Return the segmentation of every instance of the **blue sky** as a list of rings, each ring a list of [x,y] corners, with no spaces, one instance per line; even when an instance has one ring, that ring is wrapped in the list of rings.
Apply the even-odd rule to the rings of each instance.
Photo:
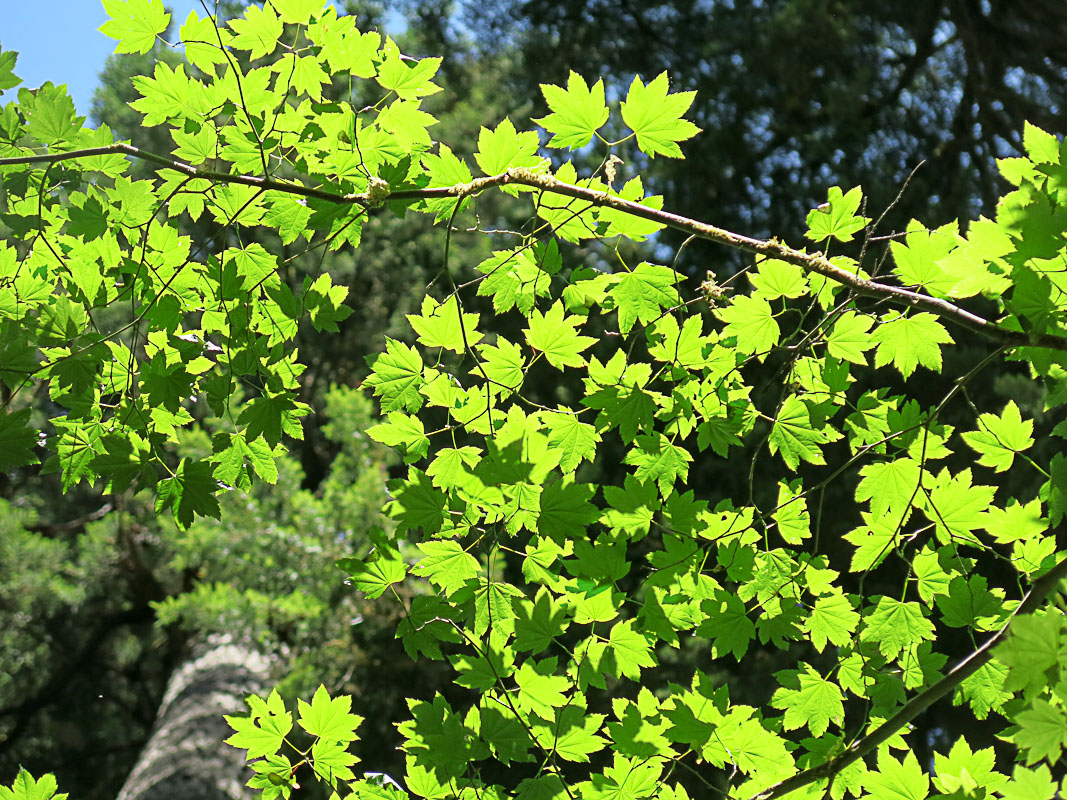
[[[93,91],[97,84],[97,77],[116,42],[96,30],[107,18],[100,0],[0,0],[0,46],[5,51],[13,50],[19,53],[15,73],[24,81],[21,86],[36,87],[47,81],[67,84],[79,114],[88,115]],[[199,0],[164,0],[164,4],[175,13],[178,23],[182,23],[193,8],[203,14]]]

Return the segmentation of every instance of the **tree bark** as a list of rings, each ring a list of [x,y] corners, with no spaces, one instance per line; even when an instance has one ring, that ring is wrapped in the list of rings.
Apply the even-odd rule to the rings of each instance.
[[[119,794],[118,800],[247,800],[256,794],[244,785],[253,773],[244,766],[244,752],[222,744],[232,732],[222,716],[246,713],[245,696],[263,691],[269,683],[271,662],[268,657],[229,636],[213,636],[193,647],[189,658],[172,674],[160,706],[153,731],[137,763]]]

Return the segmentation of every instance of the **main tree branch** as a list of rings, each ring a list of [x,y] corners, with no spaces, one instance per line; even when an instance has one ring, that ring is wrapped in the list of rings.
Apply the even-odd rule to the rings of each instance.
[[[612,208],[728,247],[787,262],[845,285],[858,294],[882,299],[931,313],[1008,346],[1028,346],[1067,351],[1067,336],[1050,333],[1029,333],[1009,328],[971,312],[944,299],[864,278],[832,263],[828,258],[789,247],[776,239],[762,240],[735,233],[703,222],[620,198],[604,191],[568,184],[547,174],[528,169],[513,169],[500,174],[446,187],[389,190],[387,186],[373,178],[367,192],[344,193],[266,177],[228,173],[200,168],[123,143],[64,152],[0,158],[0,167],[53,163],[105,155],[122,154],[175,170],[192,178],[244,185],[337,203],[374,207],[388,201],[414,201],[468,197],[494,187],[517,184],[588,202],[595,206]]]

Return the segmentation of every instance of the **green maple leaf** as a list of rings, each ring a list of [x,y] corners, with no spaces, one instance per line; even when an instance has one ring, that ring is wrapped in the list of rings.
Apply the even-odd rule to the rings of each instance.
[[[191,10],[185,22],[180,29],[179,34],[188,62],[213,77],[217,77],[217,66],[227,63],[225,51],[221,48],[229,46],[232,36],[225,27],[216,28],[211,16],[200,18],[195,10]],[[222,47],[218,46],[221,39]]]
[[[1041,764],[1034,769],[1030,769],[1020,764],[1015,764],[1011,780],[1000,785],[997,790],[1001,800],[1053,800],[1057,795],[1058,783],[1053,778],[1047,765]]]
[[[440,347],[461,354],[480,341],[483,335],[477,330],[480,320],[479,314],[463,312],[462,317],[456,295],[451,295],[441,304],[427,294],[423,300],[420,315],[407,315],[407,319],[418,336],[419,342],[428,347]]]
[[[405,410],[409,412],[418,411],[424,400],[419,391],[424,382],[422,374],[423,364],[421,356],[415,348],[387,338],[386,343],[386,352],[368,358],[372,373],[363,383],[372,388],[375,394],[381,398],[382,412]]]
[[[421,160],[429,180],[427,188],[447,188],[471,182],[472,176],[468,166],[460,157],[456,156],[450,148],[439,142],[436,154],[425,154]],[[424,201],[425,208],[435,213],[435,222],[442,222],[451,219],[454,215],[468,206],[470,202],[469,197],[444,197]]]
[[[920,605],[913,602],[902,602],[890,597],[881,596],[874,610],[867,616],[867,623],[861,634],[862,640],[876,643],[880,652],[889,659],[895,659],[906,649],[934,638],[934,627],[932,622],[924,616]]]
[[[609,635],[609,647],[614,659],[617,676],[636,681],[640,680],[641,669],[656,666],[657,662],[653,654],[649,639],[643,634],[634,630],[632,619],[615,623]]]
[[[616,753],[643,758],[649,758],[659,755],[667,757],[671,755],[670,741],[665,734],[670,722],[660,713],[661,709],[657,700],[647,688],[643,688],[638,694],[637,702],[622,698],[615,698],[612,702],[614,714],[619,721],[607,723],[606,727]]]
[[[821,652],[828,642],[838,647],[842,647],[849,643],[860,621],[860,617],[844,594],[839,592],[819,597],[814,604],[810,613],[802,624],[816,650]]]
[[[250,441],[261,436],[272,448],[278,445],[283,433],[293,435],[297,419],[307,409],[296,402],[287,391],[276,394],[265,394],[248,401],[238,417],[238,422],[246,425],[245,436]],[[299,427],[295,431],[299,436]]]
[[[525,375],[525,363],[520,346],[498,335],[494,345],[479,344],[478,353],[483,359],[480,365],[472,368],[472,374],[479,376],[484,372],[489,381],[493,391],[507,395],[521,388]]]
[[[1026,764],[1030,765],[1040,760],[1057,761],[1067,743],[1067,717],[1061,707],[1052,704],[1041,698],[1036,698],[1030,707],[1014,716],[1013,721],[1018,728],[1011,740],[1021,749],[1026,752]]]
[[[534,603],[524,598],[516,603],[515,634],[514,648],[536,654],[548,648],[554,638],[565,632],[569,626],[569,620],[566,608],[556,600],[554,596],[543,588],[538,593]]]
[[[609,507],[603,512],[601,521],[610,528],[622,531],[632,535],[642,535],[648,531],[654,512],[660,508],[660,501],[654,482],[643,483],[628,473],[625,478],[624,487],[604,486],[603,493]]]
[[[545,193],[539,195],[536,202],[536,214],[550,224],[558,237],[569,242],[578,243],[585,239],[600,237],[598,218],[598,208],[596,204],[580,198],[566,198],[563,194]],[[574,163],[567,161],[556,171],[555,178],[560,182],[600,191],[607,189],[599,180],[579,180]]]
[[[561,778],[554,774],[547,774],[537,778],[527,778],[521,781],[517,788],[516,800],[565,800],[568,796],[569,787],[565,786]]]
[[[959,791],[963,794],[977,794],[974,790],[1003,780],[1004,776],[994,772],[995,754],[992,747],[982,749],[974,753],[965,739],[961,737],[953,746],[947,756],[938,753],[934,754],[934,786],[946,795]]]
[[[589,378],[585,381],[587,395],[581,402],[588,407],[602,410],[596,420],[599,430],[618,425],[623,441],[632,441],[638,431],[648,431],[651,427],[657,408],[654,396],[643,390],[651,378],[651,365],[644,363],[626,364],[626,355],[619,349],[605,366],[594,357],[590,359]]]
[[[216,441],[217,455],[211,460],[217,465],[214,469],[214,477],[226,485],[246,490],[251,487],[251,475],[248,469],[249,465],[261,479],[272,485],[277,482],[278,472],[273,448],[264,440],[260,438],[249,440],[241,433],[236,432],[229,435],[220,435]],[[127,463],[127,469],[132,469],[140,464],[132,460]]]
[[[381,41],[381,35],[374,31],[362,33],[356,29],[352,16],[337,17],[335,9],[331,6],[308,30],[309,37],[321,46],[321,55],[328,63],[332,73],[349,73],[360,78],[373,78],[376,72],[374,60],[378,53]]]
[[[685,448],[677,446],[663,434],[658,432],[651,435],[640,435],[635,438],[635,447],[627,453],[623,463],[635,466],[634,476],[643,483],[656,482],[659,486],[662,496],[667,497],[670,493],[675,481],[679,479],[684,482],[687,478],[689,466],[694,457]]]
[[[438,57],[426,58],[416,61],[402,59],[398,48],[389,40],[383,49],[386,55],[378,70],[376,80],[385,89],[394,91],[401,100],[414,100],[439,92],[440,88],[431,81],[440,67],[442,59]]]
[[[171,135],[178,147],[173,150],[173,155],[190,164],[201,164],[209,159],[216,157],[217,148],[220,142],[214,127],[205,125],[196,131],[187,132],[183,129],[177,128],[171,129]],[[227,146],[226,151],[230,151]]]
[[[647,325],[664,314],[663,309],[676,307],[682,302],[677,287],[681,277],[674,270],[664,266],[642,262],[633,270],[622,274],[609,293],[615,302],[618,314],[620,330],[624,333],[630,332],[635,320]]]
[[[152,78],[137,75],[133,81],[142,97],[129,105],[144,114],[143,124],[149,128],[172,119],[190,119],[198,121],[210,112],[212,100],[202,83],[187,76],[183,64],[179,64],[175,70],[163,62],[157,62]]]
[[[230,43],[234,48],[251,51],[249,57],[253,60],[273,53],[284,30],[284,24],[270,4],[265,4],[261,7],[253,5],[246,9],[243,17],[234,18],[228,23],[235,34]]]
[[[466,591],[458,595],[457,599],[465,598],[469,592],[474,594],[474,621],[471,629],[475,637],[484,637],[492,630],[493,635],[507,638],[513,630],[515,615],[513,604],[515,599],[524,596],[521,591],[507,583],[490,579],[480,581],[477,585],[468,584]]]
[[[372,426],[365,432],[374,440],[398,449],[404,454],[405,462],[413,462],[427,455],[430,441],[426,435],[422,420],[417,417],[401,412],[390,412],[387,417],[387,422]]]
[[[875,356],[875,365],[879,367],[892,363],[900,372],[904,378],[908,378],[919,364],[935,371],[940,371],[942,363],[940,344],[952,343],[953,339],[933,314],[923,312],[906,316],[887,314],[871,335],[878,344]]]
[[[688,315],[680,328],[676,318],[669,314],[661,317],[653,326],[653,341],[649,347],[649,353],[655,359],[671,364],[676,364],[691,370],[697,370],[708,364],[710,360],[704,356],[709,344],[709,338],[703,335],[701,317],[697,315]]]
[[[807,219],[809,230],[806,236],[817,242],[833,237],[844,242],[851,241],[854,234],[865,227],[870,219],[856,214],[862,199],[862,189],[856,186],[844,195],[840,187],[830,187],[827,203],[809,212]]]
[[[884,749],[879,752],[877,771],[871,770],[864,775],[862,781],[870,800],[927,800],[929,792],[929,779],[920,766],[914,753],[909,751],[902,762],[897,762],[889,753],[889,749]]]
[[[542,84],[541,88],[551,113],[545,117],[533,120],[549,132],[554,134],[548,143],[550,147],[568,148],[575,149],[588,144],[595,132],[607,121],[608,116],[603,80],[598,80],[591,89],[581,76],[571,70],[569,75],[566,90],[554,85]]]
[[[453,782],[447,775],[447,771],[434,769],[431,765],[424,766],[416,756],[408,754],[404,779],[407,790],[417,797],[421,797],[430,800],[450,800],[456,796],[452,788]],[[369,794],[366,789],[360,789],[359,796],[366,794],[371,798],[378,800],[379,795],[377,791],[380,787],[374,784]],[[401,800],[409,795],[401,794],[399,799],[395,793],[390,792],[384,800]]]
[[[420,763],[433,769],[438,776],[457,776],[461,774],[471,755],[470,733],[464,726],[461,718],[452,709],[449,704],[440,694],[436,694],[432,703],[408,699],[411,716],[410,720],[397,727],[407,740],[404,749],[415,755]]]
[[[991,710],[1000,711],[1008,701],[1012,699],[1012,693],[1004,689],[1008,669],[994,660],[984,665],[961,684],[954,698],[954,704],[968,703],[978,719],[986,719]]]
[[[565,473],[573,472],[582,460],[592,462],[596,454],[596,445],[601,440],[601,436],[592,425],[581,422],[576,414],[562,412],[558,413],[544,412],[541,418],[549,429],[548,446],[559,455],[559,467]]]
[[[837,318],[827,338],[827,351],[831,356],[865,366],[867,363],[865,351],[877,346],[877,341],[868,333],[873,323],[871,318],[849,310]]]
[[[988,590],[986,577],[979,575],[972,575],[968,577],[957,576],[950,581],[948,593],[936,598],[937,606],[941,610],[944,623],[952,627],[971,628],[980,631],[991,630],[998,626],[1004,611],[1004,593],[1001,589]]]
[[[1019,617],[1013,621],[1007,641],[995,650],[996,659],[1008,669],[1008,676],[1003,687],[1010,691],[1022,689],[1029,691],[1040,690],[1048,684],[1049,672],[1058,662],[1064,626],[1058,616],[1044,612]]]
[[[101,432],[99,424],[88,424],[65,417],[58,417],[53,420],[53,424],[59,433],[59,440],[56,446],[56,454],[46,462],[46,471],[58,465],[62,472],[63,487],[65,491],[82,479],[95,477],[91,469],[92,462],[100,453]]]
[[[912,565],[920,597],[927,605],[931,605],[936,597],[942,595],[947,595],[952,577],[950,572],[941,563],[942,554],[947,552],[935,550],[928,545],[914,556]]]
[[[236,732],[224,741],[235,748],[247,750],[246,760],[252,760],[273,755],[279,750],[284,739],[293,728],[292,714],[285,710],[284,704],[277,690],[272,690],[266,701],[256,696],[249,696],[246,700],[250,708],[250,714],[246,716],[225,716],[225,720]]]
[[[23,81],[13,73],[18,56],[16,52],[12,51],[0,52],[0,92],[13,88]]]
[[[898,516],[906,510],[914,498],[918,497],[920,474],[919,463],[911,458],[900,458],[892,461],[883,461],[865,465],[860,471],[861,479],[856,489],[855,498],[857,502],[871,501],[870,513],[876,517],[892,512]]]
[[[533,742],[523,725],[508,711],[504,711],[496,707],[483,707],[479,708],[479,734],[484,742],[488,744],[495,757],[506,765],[510,765],[511,761],[525,762],[531,760],[529,750]],[[396,800],[402,800],[399,796]]]
[[[119,41],[115,53],[147,53],[155,43],[156,37],[167,29],[171,17],[164,7],[162,0],[103,0],[104,8],[110,19],[99,27],[100,32]]]
[[[26,104],[23,107],[27,116],[25,128],[26,133],[33,137],[49,144],[72,139],[81,131],[84,118],[76,115],[74,104],[65,86],[53,86],[50,82],[36,90],[32,105]]]
[[[589,756],[603,749],[607,744],[607,740],[598,733],[604,718],[603,714],[588,714],[573,703],[562,708],[555,709],[554,719],[546,724],[539,723],[530,726],[537,741],[547,752],[552,753],[567,761],[583,763],[589,761]]]
[[[818,465],[826,463],[819,445],[840,439],[842,435],[828,426],[817,429],[813,426],[807,405],[795,395],[790,395],[783,404],[774,423],[768,440],[771,453],[779,452],[783,460],[791,470],[795,470],[801,460]]]
[[[1008,543],[1032,540],[1044,533],[1049,527],[1048,520],[1043,517],[1040,500],[1036,498],[1025,505],[1013,500],[1004,510],[991,505],[986,513],[986,521],[984,527],[999,543]]]
[[[767,259],[760,262],[758,271],[750,277],[756,294],[768,301],[772,301],[781,298],[795,298],[803,296],[809,292],[809,285],[801,268],[794,264],[776,259]]]
[[[616,752],[612,766],[605,768],[602,774],[593,774],[590,780],[579,784],[576,788],[576,794],[584,800],[639,800],[653,797],[658,789],[663,768],[662,761],[637,758],[627,758]]]
[[[317,18],[324,5],[326,0],[271,0],[272,4],[278,12],[283,22],[301,25],[307,25],[312,18]]]
[[[1023,141],[1027,154],[1034,164],[1043,164],[1060,165],[1064,152],[1064,147],[1056,136],[1027,121],[1024,124]]]
[[[752,296],[736,296],[727,307],[716,309],[714,313],[721,320],[727,324],[722,332],[722,337],[736,337],[736,347],[739,352],[747,354],[759,354],[760,359],[777,344],[780,338],[780,329],[770,306],[764,298]]]
[[[713,658],[721,658],[728,652],[732,652],[736,660],[740,661],[755,635],[755,624],[748,618],[745,603],[736,595],[720,589],[715,591],[715,598],[704,600],[701,604],[701,610],[708,616],[697,629],[695,634],[712,640],[711,654]]]
[[[447,500],[447,495],[433,486],[429,476],[412,466],[407,480],[390,483],[390,489],[394,498],[388,507],[394,518],[398,519],[403,527],[410,530],[422,528],[428,533],[434,533],[440,530],[444,521],[443,513]]]
[[[219,518],[221,513],[215,493],[218,489],[212,466],[207,462],[201,462],[182,459],[171,477],[162,480],[158,483],[155,510],[157,515],[168,508],[173,508],[174,517],[180,528],[187,529],[198,515]]]
[[[270,69],[279,74],[283,87],[294,92],[298,95],[305,95],[315,100],[321,100],[323,85],[330,82],[330,78],[318,57],[309,55],[298,55],[294,53],[286,53],[271,64]]]
[[[554,241],[546,248],[523,248],[507,251],[499,251],[478,265],[477,270],[487,276],[478,285],[478,296],[492,296],[494,309],[499,314],[516,307],[524,314],[529,314],[533,308],[537,297],[546,296],[550,293],[551,277],[558,268],[558,249]]]
[[[864,524],[842,537],[847,541],[856,546],[850,568],[854,572],[863,572],[872,569],[882,562],[885,558],[897,545],[901,528],[908,518],[908,514],[897,516],[886,514],[877,515],[862,511],[861,515]]]
[[[636,241],[643,241],[649,236],[665,227],[660,223],[638,217],[624,210],[604,206],[599,209],[598,220],[601,224],[607,224],[608,228],[602,235],[605,239],[621,235]],[[657,210],[662,209],[663,197],[658,195],[645,197],[641,177],[637,176],[625,183],[617,197]]]
[[[941,262],[956,246],[958,235],[958,224],[952,223],[933,231],[927,229],[915,219],[908,223],[905,241],[891,241],[890,246],[896,265],[894,271],[904,285],[920,287],[935,296],[942,297],[952,294],[958,296],[953,290],[958,279],[946,271]]]
[[[574,315],[566,316],[562,302],[558,301],[544,314],[535,309],[529,319],[529,326],[526,330],[526,339],[531,348],[544,353],[550,364],[560,369],[567,367],[582,367],[588,362],[578,354],[596,342],[594,338],[577,334],[577,328],[584,322],[583,318]]]
[[[758,785],[767,786],[795,771],[794,760],[786,748],[784,739],[779,735],[768,730],[756,719],[745,719],[740,714],[735,717],[731,714],[732,719],[728,719],[716,732],[715,736],[702,750],[703,756],[720,767],[732,763],[741,771],[755,778]]]
[[[803,672],[777,673],[781,684],[771,699],[771,706],[784,711],[783,725],[786,730],[795,730],[806,725],[814,736],[819,737],[825,733],[831,720],[840,726],[844,717],[843,698],[840,686],[823,678],[810,664],[803,664]]]
[[[987,510],[992,502],[996,490],[993,486],[972,485],[970,469],[966,469],[951,477],[946,469],[937,476],[936,483],[930,494],[924,513],[935,525],[939,540],[946,544],[960,540],[976,542],[974,531],[985,527]]]
[[[319,739],[313,743],[311,750],[311,760],[318,775],[328,776],[324,779],[327,783],[333,784],[338,780],[353,780],[356,774],[349,768],[360,760],[353,754],[347,751],[344,744],[325,739]]]
[[[783,481],[779,485],[779,493],[777,506],[773,514],[773,518],[780,534],[787,543],[795,545],[810,537],[810,515],[807,508],[807,501],[801,493],[802,486],[799,480],[787,483]]]
[[[701,131],[695,124],[681,118],[691,105],[696,93],[692,90],[668,94],[669,83],[667,73],[663,72],[646,86],[636,75],[621,106],[623,120],[636,134],[638,146],[643,152],[654,158],[657,153],[672,158],[683,158],[677,142],[687,140]]]
[[[405,620],[398,625],[396,634],[402,641],[406,652],[411,659],[417,660],[421,653],[432,659],[442,659],[441,642],[455,643],[461,640],[460,634],[452,624],[457,614],[453,607],[440,598],[424,595],[418,595],[413,598],[409,612]]]
[[[20,767],[17,775],[10,788],[0,785],[0,800],[65,800],[69,796],[65,793],[57,793],[57,783],[55,777],[51,774],[46,774],[36,781],[28,771]]]
[[[568,479],[551,483],[545,487],[540,496],[540,507],[537,519],[537,529],[540,534],[564,541],[569,537],[584,535],[588,526],[597,521],[600,515],[599,509],[590,502],[595,492],[595,487],[582,483],[573,483]]]
[[[481,451],[471,445],[459,448],[443,448],[438,450],[433,461],[427,469],[426,474],[431,477],[434,486],[445,489],[468,486],[477,481],[473,476],[473,471],[481,459]]]
[[[38,459],[33,450],[37,443],[37,434],[35,428],[29,424],[32,409],[26,408],[17,411],[0,413],[0,472],[7,472],[17,467],[37,463]]]
[[[368,599],[374,599],[380,596],[393,584],[404,580],[407,575],[407,567],[396,550],[378,547],[366,559],[352,558],[344,558],[337,561],[337,567],[349,574],[353,586],[364,593]]]
[[[518,690],[516,701],[520,709],[538,714],[545,719],[552,719],[557,709],[567,705],[572,682],[565,676],[554,674],[556,663],[555,657],[536,662],[528,661],[523,663],[514,677]]]
[[[338,323],[344,320],[353,313],[352,309],[342,304],[349,292],[348,286],[334,285],[329,274],[324,273],[312,283],[309,279],[305,279],[305,291],[301,301],[316,331],[338,332]],[[272,259],[270,263],[272,273],[275,266]]]
[[[314,695],[310,704],[302,700],[298,701],[300,725],[309,734],[332,742],[349,743],[358,738],[355,732],[364,719],[351,712],[351,696],[343,695],[332,699],[324,686],[320,684]]]
[[[450,595],[464,586],[467,581],[478,577],[481,572],[481,566],[478,560],[465,551],[458,542],[451,540],[435,540],[421,543],[418,547],[424,555],[412,569],[413,574],[427,577],[444,591],[446,595]]]
[[[986,413],[979,417],[979,431],[961,433],[963,440],[980,454],[978,463],[992,468],[997,472],[1003,472],[1011,467],[1016,453],[1029,449],[1035,443],[1032,437],[1033,427],[1033,420],[1022,420],[1018,406],[1010,400],[1000,416]]]
[[[536,154],[540,144],[538,134],[532,131],[517,132],[510,118],[506,117],[492,132],[483,126],[480,130],[478,140],[478,149],[474,159],[486,176],[498,175],[512,168],[538,168],[544,160]]]

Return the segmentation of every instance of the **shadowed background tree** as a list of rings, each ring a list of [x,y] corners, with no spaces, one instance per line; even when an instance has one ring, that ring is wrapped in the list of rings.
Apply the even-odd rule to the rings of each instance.
[[[291,255],[283,279],[295,289],[324,270],[349,288],[350,315],[337,335],[302,335],[302,400],[313,408],[276,488],[247,495],[236,492],[222,523],[201,522],[182,536],[139,501],[82,490],[59,499],[56,481],[27,469],[4,478],[0,566],[0,783],[21,762],[36,772],[54,770],[73,797],[112,798],[141,757],[168,683],[189,660],[190,644],[237,633],[243,645],[270,653],[290,695],[324,680],[332,690],[352,692],[364,703],[366,763],[388,771],[397,763],[390,724],[413,675],[393,669],[401,650],[391,640],[389,620],[375,619],[328,568],[334,559],[370,547],[365,528],[377,523],[389,457],[359,433],[369,423],[368,408],[333,385],[356,386],[366,373],[364,358],[388,335],[403,337],[402,319],[445,282],[442,231],[424,220],[378,214],[364,224],[362,248],[304,252],[275,238],[261,241],[270,252]],[[510,115],[517,121],[544,113],[538,83],[565,82],[569,70],[608,80],[609,90],[622,94],[635,72],[647,79],[669,69],[676,89],[698,90],[691,117],[705,132],[687,144],[685,164],[626,153],[619,176],[638,171],[669,208],[754,235],[776,234],[798,242],[807,208],[824,199],[827,186],[863,183],[875,217],[897,197],[909,173],[924,160],[881,231],[900,230],[911,216],[933,224],[988,207],[1000,187],[992,159],[1014,153],[1023,118],[1056,131],[1067,91],[1067,7],[1054,0],[860,3],[853,0],[646,3],[635,0],[570,1],[529,0],[487,4],[403,3],[408,28],[400,47],[413,56],[446,54],[441,92],[427,103],[440,122],[435,135],[464,155],[473,150],[479,127]],[[161,46],[145,57],[116,57],[108,64],[93,116],[146,150],[169,153],[174,145],[125,105],[135,97],[129,77],[150,73],[156,60],[180,62],[181,53]],[[1025,413],[1041,412],[1041,391],[1009,364],[980,384],[980,391],[1016,396]],[[722,280],[746,264],[743,259],[699,246],[682,249],[678,264],[698,281],[713,266]],[[489,252],[490,236],[453,236],[448,270],[461,280]],[[462,217],[456,227],[510,228],[505,206],[482,204],[482,218]],[[194,241],[215,245],[231,233],[203,218],[186,226]],[[709,470],[700,480],[742,497],[746,475]],[[672,258],[681,240],[667,232],[646,247],[646,257]],[[381,24],[384,7],[350,4],[364,30]],[[763,692],[762,672],[747,676],[725,675],[741,694]],[[671,658],[708,667],[706,653],[691,651],[664,658],[660,681],[672,677]],[[548,384],[531,396],[551,405],[571,389]],[[944,713],[929,724],[931,747],[950,718]],[[619,463],[606,452],[593,468],[608,476]],[[191,450],[211,449],[206,433],[185,442]],[[850,511],[824,525],[848,530]],[[604,267],[610,253],[581,253]],[[594,145],[587,156],[592,169],[604,153]],[[872,242],[871,255],[881,257],[885,244]],[[204,410],[205,429],[219,429]],[[766,674],[778,667],[768,655]]]

